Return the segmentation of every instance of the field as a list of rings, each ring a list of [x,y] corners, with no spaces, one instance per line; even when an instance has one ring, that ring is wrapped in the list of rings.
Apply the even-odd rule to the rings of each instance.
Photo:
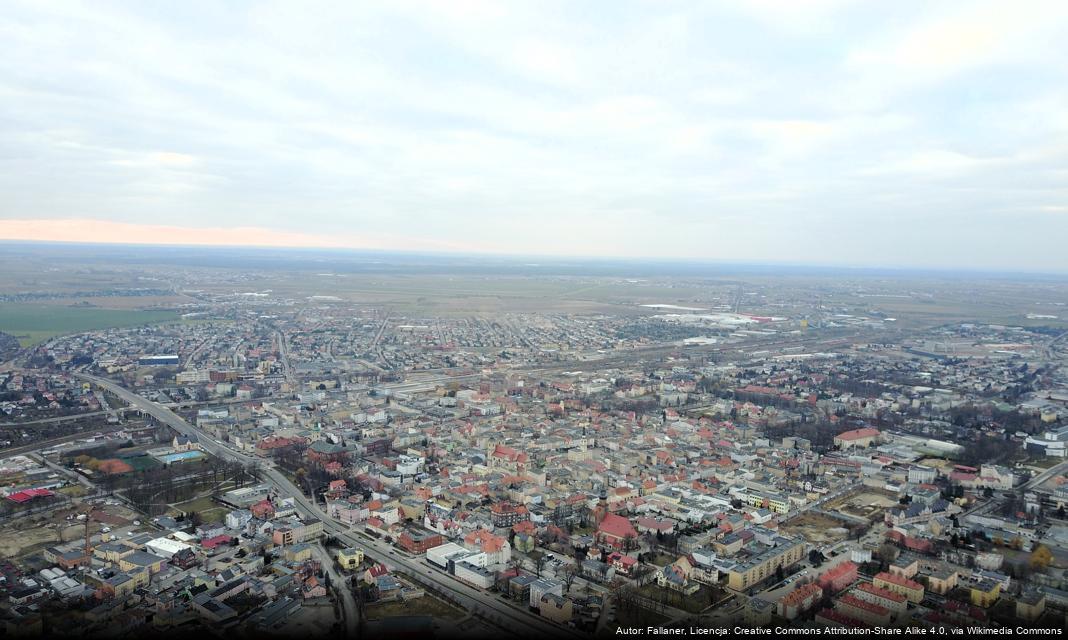
[[[459,620],[467,615],[464,611],[447,603],[442,600],[428,594],[420,598],[407,602],[395,601],[378,604],[370,604],[366,606],[366,615],[369,620],[379,620],[389,617],[399,616],[426,615],[441,619]]]
[[[825,507],[828,511],[840,511],[845,514],[874,522],[881,519],[886,509],[898,504],[898,499],[888,492],[876,490],[868,490],[857,493],[848,494],[838,499],[828,503]]]
[[[792,519],[781,527],[784,532],[793,535],[799,535],[811,543],[822,546],[843,541],[848,535],[843,523],[835,519],[810,511],[802,514]]]
[[[22,346],[30,346],[44,341],[54,336],[99,329],[135,326],[177,320],[180,314],[169,311],[143,311],[131,309],[114,309],[84,308],[37,304],[1,304],[0,309],[0,330],[16,337]]]
[[[205,523],[212,522],[220,522],[224,520],[225,516],[229,509],[211,500],[211,496],[206,496],[174,505],[174,508],[169,511],[169,515],[176,515],[180,512],[192,513],[197,512]]]

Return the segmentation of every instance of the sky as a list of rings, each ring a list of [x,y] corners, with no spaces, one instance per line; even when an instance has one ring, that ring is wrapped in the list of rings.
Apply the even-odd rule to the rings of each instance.
[[[0,17],[0,239],[361,248],[533,255],[640,257],[833,265],[1068,271],[1068,1],[877,2],[826,0],[531,2],[492,1],[285,3],[154,2],[88,3],[8,0]]]

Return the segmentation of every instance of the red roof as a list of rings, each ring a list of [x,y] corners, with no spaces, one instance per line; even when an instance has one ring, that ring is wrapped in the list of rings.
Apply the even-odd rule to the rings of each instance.
[[[201,545],[206,548],[211,549],[220,546],[230,544],[233,538],[228,535],[219,535],[201,541]]]
[[[905,596],[873,585],[869,583],[862,583],[857,588],[858,590],[866,592],[878,597],[898,603],[904,603],[907,599]]]
[[[17,503],[23,503],[35,498],[53,496],[54,494],[51,490],[32,488],[7,495],[7,498]]]
[[[875,576],[875,579],[881,580],[907,588],[915,590],[923,590],[923,586],[919,583],[899,575],[886,572],[881,572]]]
[[[859,609],[864,610],[879,616],[885,616],[889,614],[889,610],[885,607],[881,605],[863,600],[853,595],[848,594],[841,597],[839,601],[842,604],[852,606]]]
[[[838,434],[837,438],[848,441],[875,437],[880,435],[880,431],[873,428],[861,428],[854,430],[848,431]]]
[[[598,528],[598,532],[607,535],[622,539],[628,536],[637,537],[637,532],[629,520],[621,516],[615,514],[609,513],[603,519]]]

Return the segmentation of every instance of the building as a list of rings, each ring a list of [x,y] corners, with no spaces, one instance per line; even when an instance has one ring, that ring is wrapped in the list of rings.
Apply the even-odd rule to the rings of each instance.
[[[899,615],[906,612],[909,602],[906,596],[884,589],[877,587],[870,583],[862,583],[850,591],[850,594],[859,599],[883,606],[889,610],[895,615]]]
[[[891,618],[891,611],[882,605],[863,600],[847,593],[838,599],[834,609],[851,618],[859,620],[873,626],[887,626]]]
[[[359,549],[350,547],[342,549],[337,552],[337,560],[342,569],[351,570],[355,570],[362,564],[364,557],[363,551]]]
[[[168,559],[184,549],[195,550],[191,545],[165,537],[161,537],[150,540],[144,544],[145,550],[149,553]]]
[[[530,519],[530,514],[528,509],[523,505],[515,505],[510,502],[499,502],[493,504],[490,509],[492,521],[495,528],[502,528],[511,527],[523,521]]]
[[[484,529],[479,529],[465,536],[464,543],[470,549],[476,550],[486,553],[488,564],[506,564],[511,558],[511,546],[505,537],[495,535]]]
[[[873,428],[861,428],[838,434],[834,439],[834,444],[841,449],[860,448],[866,448],[879,441],[881,436],[881,432]]]
[[[887,572],[881,572],[874,577],[873,582],[874,586],[905,596],[910,602],[917,603],[923,601],[924,590],[924,586],[910,579],[902,577],[898,575]]]
[[[496,580],[496,572],[481,566],[461,560],[452,564],[453,574],[457,579],[479,588],[487,589],[495,584]]]
[[[424,530],[420,530],[412,528],[407,528],[399,537],[397,541],[398,545],[410,553],[415,554],[424,554],[428,549],[439,546],[443,543],[443,538],[440,533]]]
[[[1045,594],[1037,591],[1027,591],[1020,595],[1016,602],[1016,616],[1021,620],[1029,622],[1033,622],[1044,614],[1046,607],[1046,598]]]
[[[637,541],[638,533],[634,527],[628,519],[613,513],[607,513],[597,527],[596,539],[599,543],[606,544],[614,548],[626,551]]]
[[[728,573],[728,584],[730,588],[738,590],[748,589],[774,575],[779,568],[786,568],[796,563],[804,557],[806,546],[803,542],[796,540],[782,537],[778,537],[774,546],[734,566]]]
[[[989,578],[985,578],[970,585],[970,600],[971,604],[985,609],[991,607],[1000,597],[1002,583]]]
[[[555,594],[561,596],[563,595],[564,583],[558,580],[549,578],[539,578],[529,584],[529,605],[536,608],[540,606],[542,596],[546,594]]]
[[[138,364],[141,366],[158,366],[179,365],[180,361],[179,356],[175,354],[164,354],[160,355],[147,355],[139,357]]]
[[[539,607],[539,612],[541,616],[559,624],[565,624],[571,621],[574,614],[573,603],[569,598],[552,593],[546,593],[541,596]]]
[[[933,593],[941,595],[947,594],[958,585],[958,571],[951,569],[943,568],[938,570],[931,572],[927,580],[927,588]]]
[[[459,555],[466,555],[469,551],[464,547],[452,542],[449,542],[427,549],[425,553],[427,560],[433,564],[443,569],[448,569],[450,556]]]
[[[274,529],[272,533],[272,539],[276,545],[291,545],[309,541],[322,536],[324,531],[322,521],[316,520],[309,522],[304,522],[296,518],[292,518]]]
[[[858,577],[858,569],[857,565],[850,561],[844,561],[821,574],[818,579],[818,583],[823,591],[834,594],[846,589],[856,581]]]
[[[303,543],[300,543],[283,548],[283,557],[286,561],[299,563],[311,559],[312,555],[312,548],[309,544]]]
[[[788,620],[792,620],[819,603],[825,591],[818,585],[810,583],[797,588],[778,601],[777,608],[778,615]]]

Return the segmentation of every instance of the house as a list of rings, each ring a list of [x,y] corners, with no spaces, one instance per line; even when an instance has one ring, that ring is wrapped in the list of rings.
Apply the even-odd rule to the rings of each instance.
[[[353,547],[340,549],[337,553],[337,560],[342,569],[353,570],[358,568],[362,563],[364,559],[364,551]]]
[[[467,548],[480,551],[487,554],[487,564],[505,564],[511,559],[511,547],[506,538],[495,535],[483,529],[479,529],[465,536],[464,541]]]
[[[256,518],[261,519],[270,519],[274,517],[275,509],[274,505],[269,498],[266,498],[250,506],[250,513]]]
[[[194,450],[200,450],[200,444],[196,435],[177,434],[172,441],[172,448],[177,452],[182,452]]]
[[[362,579],[366,584],[373,585],[377,579],[377,578],[388,574],[389,570],[384,564],[378,563],[365,570],[362,575]]]
[[[638,561],[635,557],[618,552],[609,553],[608,559],[608,563],[615,568],[616,572],[629,577],[631,573],[638,565]]]
[[[225,524],[228,529],[242,529],[252,520],[253,516],[252,511],[245,509],[238,509],[229,512],[225,518]]]
[[[378,596],[378,600],[383,600],[388,601],[398,599],[403,588],[403,584],[391,575],[379,575],[373,582],[373,587]]]
[[[662,568],[657,575],[657,581],[659,586],[668,588],[677,591],[686,595],[691,595],[700,589],[700,583],[690,580],[690,574],[692,570],[692,566],[684,555],[674,562]]]
[[[551,593],[544,593],[540,599],[539,608],[539,613],[541,616],[559,624],[566,624],[572,620],[574,613],[573,603],[570,598]]]

